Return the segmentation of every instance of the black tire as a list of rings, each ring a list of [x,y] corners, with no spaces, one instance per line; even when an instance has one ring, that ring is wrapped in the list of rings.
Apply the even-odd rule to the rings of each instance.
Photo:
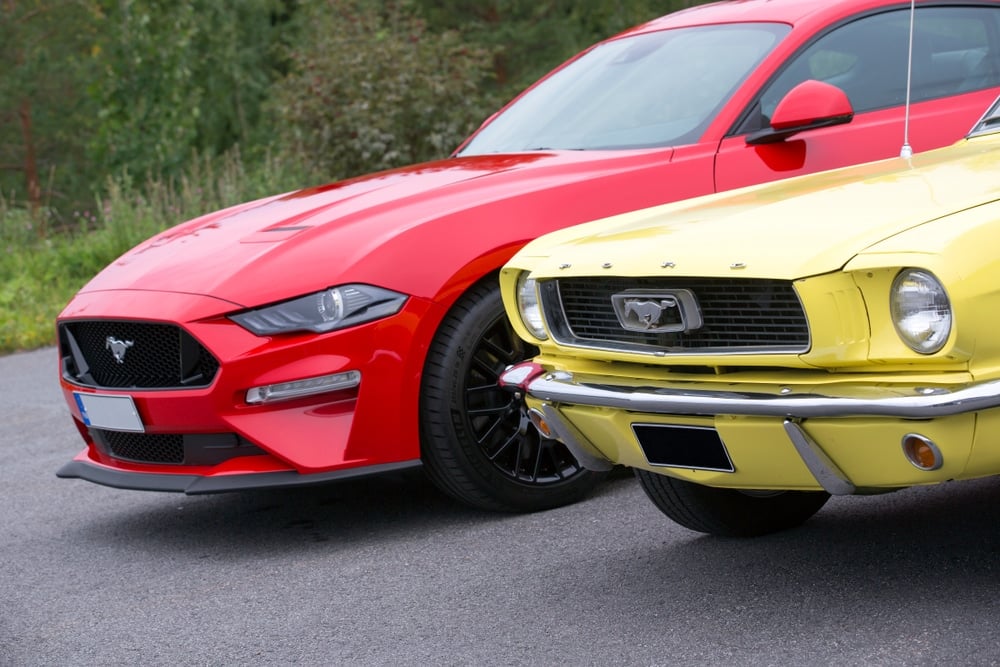
[[[500,373],[508,366],[534,355],[536,350],[516,336],[506,318],[495,277],[475,285],[454,306],[440,326],[429,349],[422,378],[420,409],[422,457],[428,477],[444,492],[465,503],[484,510],[528,512],[552,508],[575,502],[588,494],[606,474],[585,470],[562,444],[542,438],[526,418],[522,401],[497,385]]]
[[[746,491],[709,487],[637,469],[635,474],[646,494],[663,513],[678,524],[695,531],[726,537],[754,537],[798,526],[815,514],[830,499],[827,492],[804,492],[800,491],[766,492]]]

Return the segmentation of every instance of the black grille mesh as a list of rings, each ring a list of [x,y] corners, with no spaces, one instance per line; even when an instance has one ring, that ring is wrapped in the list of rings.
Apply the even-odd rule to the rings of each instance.
[[[266,453],[255,445],[234,433],[166,434],[116,431],[96,428],[90,431],[96,445],[109,455],[117,459],[138,463],[198,466],[212,466],[237,457],[260,455]]]
[[[64,323],[60,324],[60,338],[61,352],[66,364],[65,371],[71,381],[81,385],[106,388],[187,388],[208,386],[218,370],[218,362],[206,349],[184,330],[175,325],[126,321],[96,320]],[[112,351],[111,339],[131,344],[126,348],[122,362],[117,361]]]
[[[151,434],[100,430],[99,432],[113,457],[129,461],[144,463],[171,464],[180,464],[184,462],[184,444],[182,435],[168,434]]]
[[[795,291],[789,282],[763,279],[655,278],[586,277],[556,280],[541,292],[548,322],[555,323],[556,340],[577,346],[685,353],[751,350],[797,352],[807,350],[809,345],[808,323]],[[651,290],[685,289],[694,293],[701,311],[704,326],[691,332],[663,333],[625,330],[619,322],[612,304],[612,295],[634,289]]]

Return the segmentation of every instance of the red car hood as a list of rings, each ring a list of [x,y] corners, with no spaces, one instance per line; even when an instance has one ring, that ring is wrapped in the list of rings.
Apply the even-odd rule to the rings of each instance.
[[[210,214],[167,230],[129,251],[96,276],[81,292],[112,290],[164,291],[208,295],[241,306],[256,306],[348,282],[367,282],[407,292],[400,278],[407,270],[385,270],[402,262],[449,262],[449,243],[455,243],[475,225],[483,226],[510,215],[524,216],[525,207],[541,212],[570,197],[579,197],[590,180],[650,163],[649,155],[611,153],[596,159],[593,153],[566,152],[453,158],[375,174],[261,200]],[[372,265],[372,256],[400,254],[405,249],[405,257],[385,257]],[[523,245],[530,237],[506,240]],[[669,151],[660,151],[662,162],[669,161]]]

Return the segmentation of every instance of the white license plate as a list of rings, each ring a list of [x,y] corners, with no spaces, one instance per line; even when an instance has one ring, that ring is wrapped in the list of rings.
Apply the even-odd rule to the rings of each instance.
[[[86,425],[98,428],[120,431],[144,432],[144,426],[131,396],[88,394],[74,392],[74,398]]]

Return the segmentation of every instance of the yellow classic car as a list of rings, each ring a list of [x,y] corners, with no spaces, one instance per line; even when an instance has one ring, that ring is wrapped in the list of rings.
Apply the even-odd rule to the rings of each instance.
[[[959,144],[909,157],[904,145],[901,157],[619,215],[550,234],[527,245],[501,271],[504,304],[517,334],[539,349],[537,358],[507,369],[501,383],[527,400],[530,419],[545,437],[565,444],[585,466],[598,471],[617,464],[632,467],[650,499],[668,517],[692,530],[721,535],[754,536],[799,525],[819,510],[831,495],[863,494],[1000,474],[1000,132],[1000,100]]]

